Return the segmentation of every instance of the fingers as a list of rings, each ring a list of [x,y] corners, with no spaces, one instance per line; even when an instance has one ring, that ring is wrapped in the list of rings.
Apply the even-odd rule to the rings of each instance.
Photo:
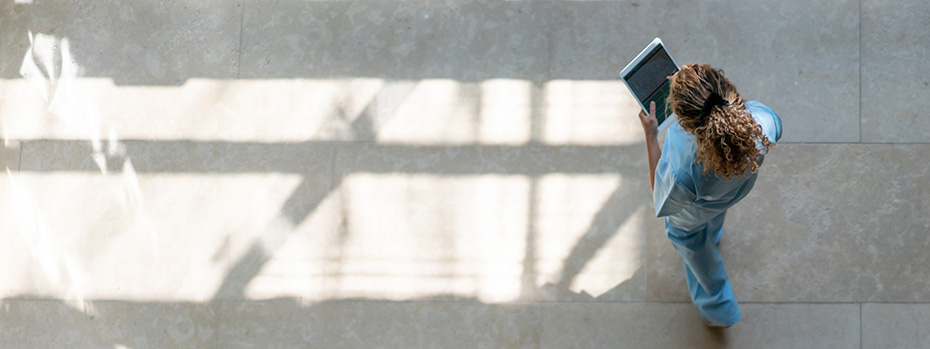
[[[657,113],[655,113],[656,108],[654,100],[653,102],[650,102],[650,115],[654,115],[653,116]]]

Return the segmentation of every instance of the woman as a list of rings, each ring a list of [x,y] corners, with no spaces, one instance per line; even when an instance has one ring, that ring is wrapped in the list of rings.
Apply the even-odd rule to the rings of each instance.
[[[723,71],[707,65],[689,64],[669,78],[671,85],[667,104],[678,117],[669,128],[663,149],[658,148],[655,103],[651,103],[649,115],[641,111],[639,115],[645,132],[650,174],[650,183],[657,217],[665,217],[666,234],[683,259],[688,287],[693,301],[699,313],[709,326],[728,327],[736,323],[741,316],[717,246],[720,239],[726,211],[750,192],[765,155],[781,136],[781,120],[771,109],[756,101],[744,101],[734,86],[724,76]]]

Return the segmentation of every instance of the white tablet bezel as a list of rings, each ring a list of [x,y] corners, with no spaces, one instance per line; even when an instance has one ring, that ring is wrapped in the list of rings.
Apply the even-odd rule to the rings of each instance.
[[[665,52],[672,61],[672,62],[680,71],[680,67],[671,55],[660,38],[657,37],[645,48],[620,72],[619,76],[633,96],[636,101],[647,114],[649,112],[648,107],[643,104],[629,85],[625,77],[630,71],[644,60],[658,47]],[[667,119],[657,127],[660,131],[672,124],[677,117],[674,113],[671,113]]]

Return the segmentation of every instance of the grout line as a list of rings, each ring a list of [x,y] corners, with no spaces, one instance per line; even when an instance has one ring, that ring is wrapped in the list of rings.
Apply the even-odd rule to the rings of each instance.
[[[644,284],[643,288],[644,292],[643,300],[644,302],[648,301],[648,262],[649,258],[648,253],[648,238],[649,234],[648,225],[647,223],[647,228],[645,229],[644,238],[643,266],[643,274]]]
[[[862,349],[863,344],[862,337],[862,313],[863,303],[859,303],[859,335],[860,349]]]
[[[331,166],[330,170],[331,177],[330,188],[329,192],[334,192],[336,189],[337,183],[336,179],[337,173],[336,167],[337,163],[337,155],[340,149],[335,146],[331,147],[332,152],[331,161]],[[339,182],[341,185],[341,180]]]
[[[548,7],[549,17],[548,21],[547,50],[548,57],[547,62],[546,75],[542,83],[541,88],[545,89],[546,82],[551,81],[553,76],[552,71],[552,62],[554,58],[553,37],[555,29],[554,20],[554,13],[557,5],[555,0],[551,0]]]
[[[218,314],[218,320],[216,328],[217,334],[217,348],[222,348],[223,342],[222,336],[223,336],[222,326],[223,324],[223,318],[225,306],[224,300],[218,299],[218,305],[219,309],[217,309]]]
[[[240,34],[237,60],[236,65],[237,70],[237,74],[236,78],[240,80],[241,61],[242,45],[244,26],[244,14],[246,6],[245,2],[248,0],[241,0],[240,4],[241,8],[240,13]]]
[[[858,80],[859,118],[859,142],[862,143],[862,74],[862,2],[863,1],[859,0],[859,9],[858,13],[859,21],[859,30],[858,37],[859,41],[858,50]]]

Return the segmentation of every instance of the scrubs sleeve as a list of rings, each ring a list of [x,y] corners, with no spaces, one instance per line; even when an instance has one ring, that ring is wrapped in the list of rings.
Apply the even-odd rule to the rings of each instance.
[[[656,217],[662,217],[672,215],[679,212],[688,206],[695,199],[695,194],[690,191],[677,180],[675,174],[667,160],[663,157],[659,161],[656,168],[655,188],[653,194]]]
[[[780,140],[782,133],[782,123],[780,118],[776,113],[772,112],[773,120],[775,124],[775,131],[776,135],[775,138],[775,142],[777,142]]]
[[[782,132],[782,125],[780,117],[772,110],[766,106],[762,105],[764,109],[768,114],[767,122],[766,125],[763,125],[763,130],[770,134],[774,134],[774,141],[771,136],[769,138],[772,143],[776,143],[780,140]]]
[[[776,143],[780,140],[782,133],[782,122],[780,118],[772,109],[765,105],[756,101],[747,101],[747,106],[752,108],[755,111],[761,111],[758,114],[757,121],[762,127],[764,132],[772,143]],[[752,114],[756,116],[757,112]]]

